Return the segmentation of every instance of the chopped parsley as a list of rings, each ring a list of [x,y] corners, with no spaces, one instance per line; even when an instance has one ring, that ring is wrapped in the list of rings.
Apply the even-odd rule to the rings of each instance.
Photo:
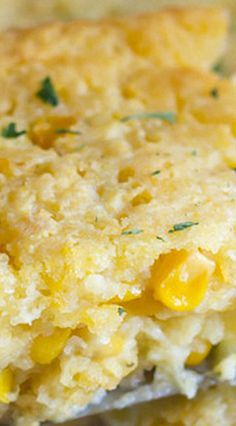
[[[186,221],[188,222],[184,222],[178,223],[172,226],[174,227],[167,232],[171,233],[184,230],[193,226],[195,226],[199,224],[200,223],[196,222]]]
[[[192,156],[197,156],[197,150],[192,150],[191,153]]]
[[[1,134],[4,138],[17,138],[22,135],[26,134],[26,132],[25,130],[19,131],[17,131],[16,127],[16,123],[12,122],[8,124],[9,125],[3,128]]]
[[[164,242],[166,241],[161,237],[159,236],[156,236],[156,239],[161,241]]]
[[[126,312],[124,308],[120,307],[119,306],[118,311],[119,316],[123,316],[121,315],[125,314],[125,312]]]
[[[136,366],[135,365],[135,363],[133,362],[129,363],[128,363],[125,365],[129,368]]]
[[[236,172],[236,167],[234,167],[233,166],[232,171]]]
[[[50,77],[46,77],[45,79],[41,81],[41,86],[40,90],[36,93],[37,97],[39,97],[42,101],[51,105],[54,107],[56,107],[59,103],[59,99],[51,79]]]
[[[152,174],[151,172],[151,176],[155,176],[160,174],[162,172],[159,170],[154,171]]]
[[[217,74],[222,75],[224,71],[222,62],[217,62],[214,66],[213,64],[212,71],[215,72]]]
[[[213,98],[218,99],[219,97],[219,92],[218,88],[214,87],[216,88],[213,88],[210,92],[210,94]]]
[[[65,128],[59,128],[58,130],[57,128],[55,132],[58,134],[65,134],[80,135],[82,134],[81,131],[67,129]]]
[[[137,235],[142,233],[144,231],[140,229],[130,229],[132,230],[127,230],[122,232],[122,235]]]
[[[127,122],[133,120],[153,119],[160,119],[167,122],[172,124],[176,122],[177,118],[175,113],[171,112],[154,112],[150,113],[139,113],[131,115],[126,116],[120,119],[122,120],[119,121],[123,122]]]

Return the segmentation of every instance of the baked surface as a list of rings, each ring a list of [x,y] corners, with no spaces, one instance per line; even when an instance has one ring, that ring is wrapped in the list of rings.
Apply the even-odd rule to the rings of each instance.
[[[190,8],[97,23],[54,24],[29,30],[8,31],[0,36],[1,137],[0,142],[0,264],[1,286],[0,397],[4,408],[10,400],[17,425],[37,425],[38,421],[47,419],[59,421],[72,417],[94,399],[101,400],[106,391],[115,389],[127,375],[142,379],[143,372],[157,366],[162,369],[166,381],[188,396],[194,396],[199,380],[197,373],[185,368],[188,356],[206,345],[210,348],[231,337],[232,324],[224,311],[233,310],[235,303],[235,249],[236,201],[235,176],[236,156],[235,132],[236,88],[234,84],[208,71],[224,51],[228,21],[227,14],[220,9]],[[167,288],[171,281],[159,273],[158,259],[165,260],[176,282],[190,282],[193,291],[176,304]],[[218,374],[227,379],[228,370],[221,363]]]
[[[5,29],[11,27],[30,27],[45,22],[50,22],[58,20],[91,19],[97,19],[101,17],[112,16],[121,16],[150,11],[154,11],[165,6],[186,6],[186,0],[148,0],[150,1],[142,0],[137,1],[135,0],[101,0],[97,1],[91,0],[46,0],[42,1],[34,0],[1,0],[0,7],[1,11],[0,18],[0,29]],[[236,69],[235,60],[236,55],[235,52],[235,37],[236,33],[234,24],[232,25],[231,37],[226,54],[222,63],[222,70],[228,75],[234,73]],[[233,16],[236,17],[236,4],[234,0],[188,0],[188,6],[192,5],[213,6],[221,6],[229,8]]]

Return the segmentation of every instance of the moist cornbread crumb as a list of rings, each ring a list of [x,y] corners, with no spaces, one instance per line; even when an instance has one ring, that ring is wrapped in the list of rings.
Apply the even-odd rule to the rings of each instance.
[[[0,267],[1,281],[0,400],[4,407],[8,404],[17,425],[35,425],[44,420],[62,421],[75,416],[91,402],[100,402],[107,392],[128,384],[143,382],[146,371],[156,369],[152,379],[158,382],[160,376],[176,390],[191,397],[195,394],[200,378],[193,366],[203,361],[226,337],[230,341],[232,324],[222,311],[233,311],[235,302],[235,237],[236,209],[235,168],[236,164],[235,125],[236,89],[234,84],[207,71],[222,53],[226,42],[227,14],[220,9],[195,8],[160,12],[155,14],[98,23],[55,24],[30,30],[8,32],[0,36],[1,131],[0,148]],[[216,373],[225,379],[229,371],[220,355],[217,359]]]
[[[93,0],[46,0],[42,1],[22,0],[1,0],[0,29],[5,29],[11,27],[31,27],[40,23],[58,20],[93,19],[109,16],[121,16],[144,12],[157,10],[164,6],[186,6],[186,0],[148,0],[137,0],[100,0],[96,2]],[[231,29],[231,38],[228,45],[227,52],[220,64],[223,72],[229,75],[235,72],[236,67],[235,62],[235,37],[236,33],[234,23]],[[235,0],[188,0],[188,6],[195,5],[210,6],[210,5],[227,7],[231,11],[233,19],[235,19],[236,13],[236,5]]]

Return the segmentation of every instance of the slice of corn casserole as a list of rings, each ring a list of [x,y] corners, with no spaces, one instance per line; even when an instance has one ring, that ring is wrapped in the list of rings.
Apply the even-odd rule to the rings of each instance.
[[[1,293],[0,386],[1,412],[8,410],[18,426],[35,426],[45,420],[60,421],[77,416],[91,403],[98,404],[117,390],[124,395],[123,406],[129,403],[129,390],[141,389],[143,384],[152,383],[156,390],[180,392],[193,397],[202,379],[201,368],[223,380],[233,381],[235,368],[234,342],[235,328],[233,319],[236,296],[235,276],[236,240],[236,88],[233,83],[207,71],[223,52],[228,23],[227,14],[219,9],[166,10],[152,15],[95,23],[54,24],[26,31],[10,31],[0,36],[1,69],[0,137],[0,289]]]

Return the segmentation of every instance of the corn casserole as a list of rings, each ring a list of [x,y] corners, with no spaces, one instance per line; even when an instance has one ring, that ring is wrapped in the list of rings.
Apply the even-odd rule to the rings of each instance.
[[[236,85],[216,73],[216,63],[226,47],[228,16],[222,8],[197,8],[171,9],[135,17],[94,22],[57,23],[26,30],[10,30],[0,35],[0,85],[1,89],[0,118],[0,274],[1,278],[0,405],[2,416],[9,414],[17,426],[36,426],[44,420],[62,421],[87,412],[88,407],[119,400],[120,407],[128,405],[135,399],[144,400],[159,393],[177,392],[193,398],[204,377],[234,383],[236,362],[234,317],[236,306],[235,266],[236,250]]]
[[[0,0],[0,29],[5,29],[11,27],[26,27],[36,25],[40,23],[58,20],[91,19],[95,19],[106,16],[119,16],[156,10],[164,6],[186,6],[186,0],[105,0],[42,0]],[[221,67],[225,74],[230,74],[236,70],[236,42],[236,28],[233,21],[231,29],[231,35],[228,45],[226,54],[221,62]],[[235,0],[187,0],[187,5],[200,5],[204,6],[215,5],[222,5],[230,9],[233,17],[236,18],[236,4]]]

